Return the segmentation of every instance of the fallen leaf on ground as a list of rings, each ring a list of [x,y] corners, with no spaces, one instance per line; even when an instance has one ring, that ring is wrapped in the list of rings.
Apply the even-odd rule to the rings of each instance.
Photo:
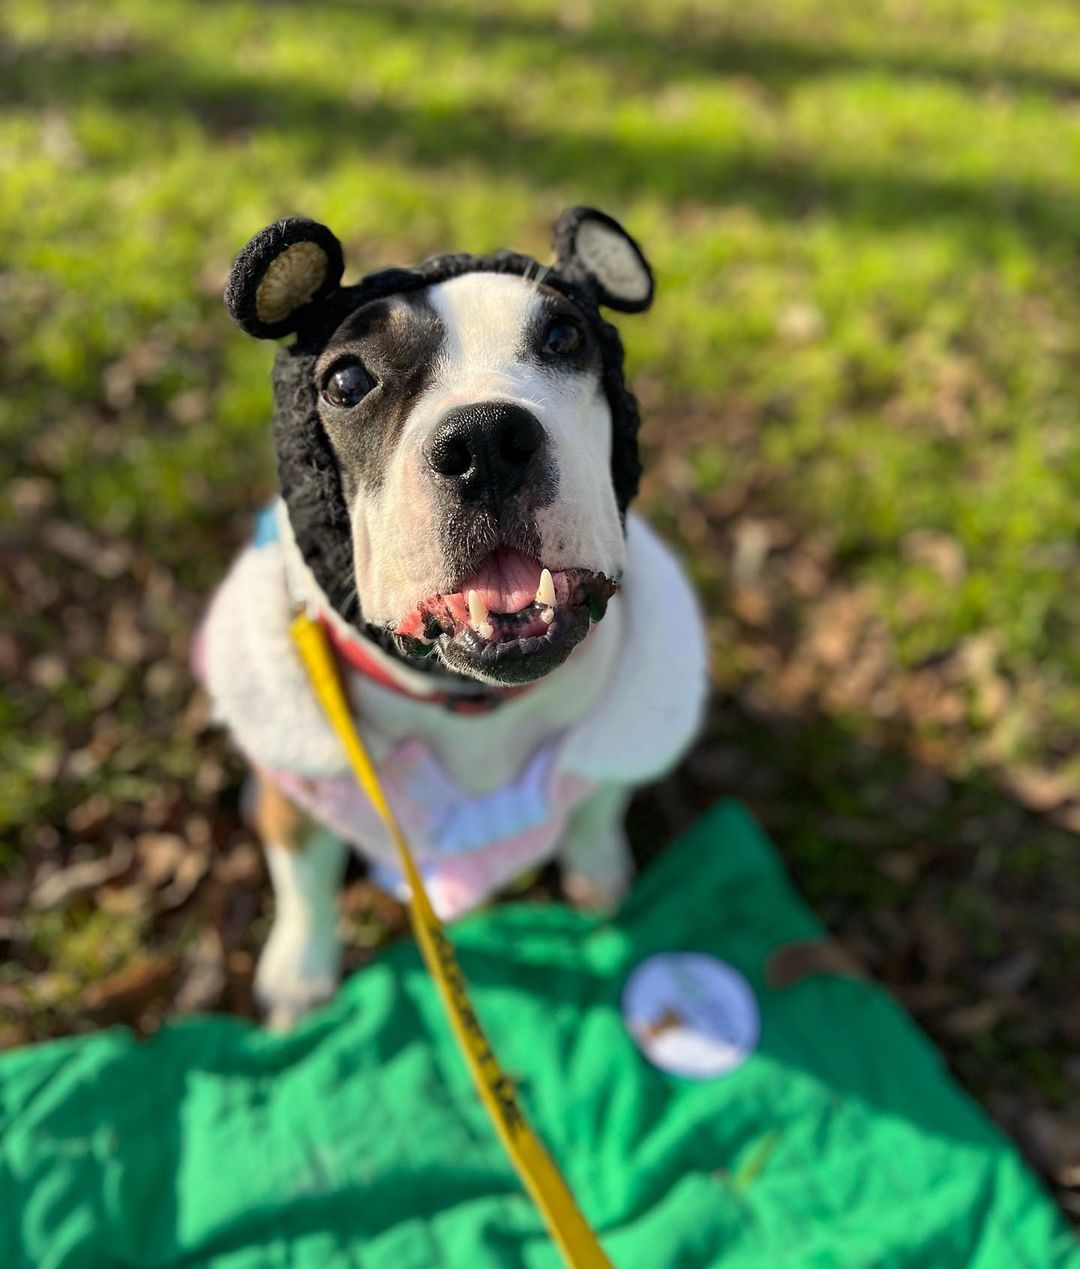
[[[123,875],[131,865],[134,849],[129,838],[120,836],[107,856],[78,862],[49,873],[35,885],[30,895],[30,904],[33,908],[41,910],[62,906],[73,899]]]
[[[154,999],[164,998],[171,993],[172,983],[181,968],[181,958],[174,954],[159,954],[145,958],[109,975],[86,988],[79,999],[80,1007],[98,1020],[127,1021]]]
[[[782,945],[773,952],[766,965],[766,979],[770,987],[778,990],[793,986],[810,976],[827,975],[860,978],[864,976],[861,966],[847,950],[833,939],[824,939],[798,941]]]

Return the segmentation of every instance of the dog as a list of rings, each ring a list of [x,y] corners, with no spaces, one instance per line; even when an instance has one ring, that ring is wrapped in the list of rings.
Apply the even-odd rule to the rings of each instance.
[[[277,351],[272,378],[280,498],[259,516],[255,533],[212,599],[196,642],[195,668],[221,721],[250,763],[249,815],[264,848],[276,899],[275,919],[254,979],[257,1001],[273,1026],[286,1027],[335,991],[342,957],[334,906],[348,848],[361,851],[377,884],[407,896],[389,838],[352,776],[290,642],[289,619],[301,605],[321,621],[339,662],[357,720],[442,918],[458,917],[543,860],[559,861],[565,895],[581,907],[612,909],[628,888],[633,870],[622,824],[632,789],[669,771],[689,746],[699,726],[708,681],[703,624],[693,591],[674,556],[628,507],[639,486],[638,410],[624,379],[621,339],[600,311],[643,312],[652,302],[655,280],[640,247],[614,219],[594,209],[576,206],[556,221],[552,265],[512,251],[436,256],[410,268],[381,269],[345,286],[342,244],[326,226],[298,217],[270,224],[237,255],[226,289],[226,305],[243,330],[260,339],[295,338]]]

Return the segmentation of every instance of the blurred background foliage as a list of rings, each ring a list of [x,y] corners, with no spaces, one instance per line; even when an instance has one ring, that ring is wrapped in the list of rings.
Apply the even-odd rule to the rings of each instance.
[[[615,0],[397,3],[7,0],[0,14],[0,572],[5,623],[0,656],[9,685],[0,702],[0,932],[0,1043],[19,1043],[120,1018],[148,1030],[168,1012],[204,1006],[247,1010],[251,960],[267,921],[260,861],[236,813],[239,765],[207,727],[185,667],[189,638],[202,604],[274,483],[267,431],[269,350],[231,328],[219,296],[233,252],[267,221],[294,212],[327,221],[344,240],[350,275],[442,250],[514,246],[546,257],[550,223],[564,205],[588,202],[617,215],[647,248],[660,282],[654,311],[620,322],[646,420],[644,509],[682,550],[709,608],[718,695],[707,734],[681,775],[640,799],[631,826],[643,859],[718,792],[739,791],[768,823],[797,879],[839,938],[898,994],[935,1037],[962,1078],[1020,1140],[1072,1211],[1080,1207],[1080,1026],[1075,1007],[1080,928],[1080,808],[1077,490],[1080,485],[1080,8],[1046,0],[761,0]],[[400,915],[357,877],[345,894],[353,964],[400,926]]]

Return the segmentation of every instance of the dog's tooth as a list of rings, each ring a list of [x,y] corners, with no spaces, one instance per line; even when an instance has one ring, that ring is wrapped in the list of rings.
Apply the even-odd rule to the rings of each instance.
[[[477,626],[487,621],[489,613],[484,602],[475,589],[470,589],[467,594],[467,603],[472,624]]]
[[[557,600],[552,575],[548,569],[544,568],[541,573],[535,601],[546,609],[552,608]]]
[[[540,614],[541,620],[546,624],[550,624],[554,618],[554,611],[552,607],[547,607],[542,610]]]
[[[471,623],[478,634],[485,639],[490,639],[493,633],[493,628],[489,620],[489,614],[484,602],[475,589],[468,591],[467,600]]]

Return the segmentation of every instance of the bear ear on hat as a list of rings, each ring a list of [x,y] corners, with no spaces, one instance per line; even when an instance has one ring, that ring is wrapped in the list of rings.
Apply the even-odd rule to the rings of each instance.
[[[327,297],[338,288],[344,269],[342,248],[338,239],[326,226],[305,218],[287,218],[272,223],[253,238],[236,257],[225,288],[224,299],[230,314],[245,332],[257,338],[272,339],[288,335],[297,329],[308,306]]]
[[[637,243],[613,218],[595,209],[579,206],[563,211],[553,229],[557,269],[573,280],[593,285],[599,304],[624,312],[640,312],[650,307],[654,292],[654,281],[651,269]]]

